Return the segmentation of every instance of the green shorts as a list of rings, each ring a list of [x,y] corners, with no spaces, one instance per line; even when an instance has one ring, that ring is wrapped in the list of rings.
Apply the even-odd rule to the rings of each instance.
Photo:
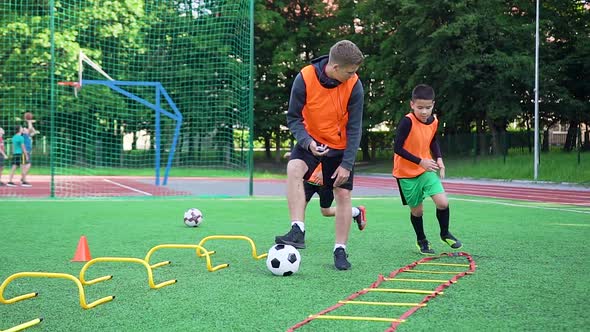
[[[403,205],[407,205],[412,208],[413,208],[421,204],[426,197],[430,197],[437,194],[444,193],[444,189],[437,173],[433,172],[426,172],[414,178],[403,178],[397,179],[397,181]]]

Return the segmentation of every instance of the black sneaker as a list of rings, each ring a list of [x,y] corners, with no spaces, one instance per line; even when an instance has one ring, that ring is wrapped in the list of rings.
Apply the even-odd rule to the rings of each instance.
[[[433,255],[436,253],[435,252],[430,246],[430,244],[427,239],[423,239],[425,240],[418,240],[416,244],[421,254],[426,255]]]
[[[446,244],[450,246],[453,249],[459,249],[462,247],[462,243],[449,232],[445,235],[443,235],[441,236],[441,240]]]
[[[338,247],[334,252],[334,264],[337,270],[347,270],[351,268],[351,264],[349,263],[347,259],[348,255],[346,253],[345,249],[341,247]]]
[[[6,186],[6,184],[2,182],[0,182],[0,186]]]
[[[359,215],[353,218],[356,222],[360,231],[364,230],[364,227],[365,229],[367,223],[366,216],[366,210],[365,206],[359,206],[356,208],[358,208],[360,212]]]
[[[6,186],[7,185],[9,187],[17,187],[15,186],[17,185],[12,182],[7,182]]]
[[[292,225],[291,230],[286,234],[282,236],[275,236],[275,244],[283,244],[290,245],[298,249],[305,249],[305,232],[301,231],[298,225],[294,224],[296,225]]]
[[[21,186],[26,187],[31,187],[33,186],[29,183],[25,181],[21,181]]]

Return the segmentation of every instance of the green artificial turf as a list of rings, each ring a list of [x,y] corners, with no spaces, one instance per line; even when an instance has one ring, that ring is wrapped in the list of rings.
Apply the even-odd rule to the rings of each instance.
[[[333,266],[333,219],[321,217],[317,199],[307,209],[306,249],[300,250],[302,261],[300,271],[291,277],[275,277],[266,269],[265,261],[253,259],[249,243],[239,240],[212,240],[204,246],[217,252],[212,257],[213,264],[229,263],[230,267],[214,272],[207,272],[204,258],[197,259],[193,249],[163,249],[154,255],[152,261],[171,260],[172,265],[154,269],[155,283],[177,278],[178,283],[156,290],[148,287],[146,268],[139,264],[123,263],[98,263],[87,270],[87,279],[108,275],[115,276],[112,280],[84,287],[88,302],[110,295],[117,296],[113,301],[85,311],[80,307],[77,288],[71,280],[36,278],[18,279],[9,284],[3,295],[8,298],[31,292],[40,292],[38,297],[8,305],[0,303],[0,329],[6,329],[37,317],[46,318],[41,324],[26,331],[282,331],[373,283],[378,278],[422,258],[416,251],[414,234],[409,221],[409,212],[396,197],[354,198],[353,204],[365,204],[368,211],[368,227],[361,233],[353,224],[348,245],[352,271],[336,271]],[[588,324],[590,285],[587,240],[590,236],[590,212],[588,208],[451,196],[451,231],[464,242],[464,251],[472,255],[478,266],[475,274],[464,277],[402,323],[397,331],[441,330],[446,331],[468,331],[583,330]],[[258,253],[266,252],[276,236],[289,230],[287,204],[284,198],[248,198],[244,199],[172,199],[64,201],[0,201],[0,282],[16,272],[35,271],[67,273],[77,277],[84,263],[70,263],[81,235],[87,236],[93,258],[109,256],[144,258],[149,249],[159,244],[195,244],[208,235],[246,235],[256,243]],[[384,331],[390,324],[381,322],[314,320],[299,330],[304,331]],[[407,308],[375,307],[346,305],[330,314],[398,318]],[[436,252],[449,251],[438,239],[438,227],[431,202],[425,203],[425,227]],[[187,228],[182,221],[183,211],[195,206],[203,211],[205,220],[200,228]],[[422,295],[366,294],[357,300],[378,301],[421,301]],[[395,287],[428,289],[429,285],[400,284]],[[465,263],[464,258],[445,258],[450,262]],[[380,286],[392,288],[392,282]]]

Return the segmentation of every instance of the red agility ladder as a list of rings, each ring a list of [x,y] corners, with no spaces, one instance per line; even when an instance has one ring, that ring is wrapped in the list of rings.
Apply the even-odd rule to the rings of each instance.
[[[384,331],[393,331],[410,316],[419,309],[425,306],[427,302],[439,295],[443,294],[443,290],[464,276],[475,272],[476,266],[474,261],[468,253],[460,252],[456,253],[444,253],[438,256],[424,258],[392,272],[386,277],[379,275],[378,279],[369,287],[361,290],[332,306],[319,312],[292,326],[287,331],[293,331],[316,319],[369,321],[382,322],[388,322],[392,324]],[[327,314],[345,305],[366,305],[408,307],[410,308],[397,318],[327,315]],[[370,292],[396,293],[409,294],[425,294],[424,298],[419,302],[382,302],[354,300],[354,299]],[[396,288],[384,288],[380,287],[383,282],[410,282],[418,284],[437,284],[438,286],[431,290]],[[437,258],[460,257],[467,259],[467,263],[450,263],[436,262]],[[437,277],[432,279],[412,278],[411,274],[418,275],[430,274]],[[468,268],[458,272],[458,268]]]

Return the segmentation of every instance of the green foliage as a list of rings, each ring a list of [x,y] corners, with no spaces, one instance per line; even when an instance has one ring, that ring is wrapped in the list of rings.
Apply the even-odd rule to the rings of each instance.
[[[241,111],[249,107],[249,83],[254,80],[254,129],[247,131],[269,151],[273,146],[289,146],[292,136],[284,127],[291,85],[300,68],[316,57],[325,53],[336,40],[347,38],[358,44],[367,57],[359,72],[366,91],[362,160],[372,159],[371,147],[382,145],[382,139],[367,131],[381,123],[394,131],[396,123],[408,110],[409,93],[415,84],[423,82],[433,85],[437,92],[436,112],[444,125],[440,130],[445,134],[465,134],[473,132],[491,137],[493,153],[501,153],[503,134],[512,122],[527,130],[533,126],[533,98],[535,3],[473,0],[364,0],[309,1],[255,0],[255,49],[251,50],[245,34],[235,43],[224,42],[238,31],[247,31],[249,1],[75,0],[55,0],[54,73],[56,81],[78,81],[77,59],[81,50],[118,80],[161,81],[175,102],[183,107],[184,125],[181,143],[191,157],[198,158],[217,139],[226,139],[212,149],[230,151],[237,131],[250,128],[248,119],[238,118]],[[13,124],[20,123],[23,111],[32,111],[42,132],[50,135],[51,88],[55,93],[55,137],[72,139],[71,127],[86,122],[89,128],[79,150],[90,151],[94,134],[103,131],[117,121],[129,132],[144,129],[153,134],[155,118],[152,111],[118,94],[90,86],[76,99],[69,88],[51,86],[51,27],[49,1],[11,0],[0,4],[0,125],[9,131]],[[590,12],[588,6],[576,1],[541,0],[540,89],[540,123],[543,130],[560,122],[570,127],[563,149],[570,152],[578,148],[576,127],[590,124],[590,63]],[[72,146],[56,144],[59,150],[72,161],[76,153]],[[255,77],[249,77],[248,55],[253,50],[255,58]],[[154,103],[153,91],[134,89],[134,93]],[[92,69],[84,71],[85,79],[104,79]],[[244,155],[226,155],[222,158],[244,164]],[[482,146],[474,150],[482,154],[489,150]],[[250,138],[242,135],[239,147]]]
[[[298,66],[291,59],[295,57],[308,61],[313,47],[300,48],[290,42],[295,38],[301,38],[297,45],[321,42],[328,46],[336,40],[345,38],[355,41],[368,57],[358,73],[365,84],[366,96],[364,125],[365,131],[383,122],[392,128],[409,109],[408,102],[411,90],[418,83],[432,84],[437,92],[436,112],[443,122],[447,133],[492,133],[495,147],[501,145],[499,138],[510,123],[516,121],[523,127],[532,127],[533,115],[533,94],[535,10],[534,2],[506,2],[475,0],[450,1],[398,0],[371,0],[361,1],[341,0],[335,2],[339,9],[330,11],[325,4],[275,1],[257,1],[257,19],[262,29],[257,31],[257,51],[267,59],[258,76],[265,77],[271,73],[270,67],[289,73]],[[545,128],[559,121],[569,122],[570,126],[589,122],[590,102],[588,80],[588,64],[590,32],[589,20],[590,10],[577,1],[541,1],[541,123]],[[291,75],[283,75],[284,79],[257,85],[257,98],[261,104],[269,102],[268,109],[275,109],[276,118],[263,113],[257,123],[264,128],[285,124],[283,114],[287,106]],[[569,149],[575,148],[575,140],[570,140]],[[314,9],[324,14],[310,15]],[[297,24],[298,20],[306,20],[303,26]],[[372,143],[368,142],[362,149],[367,149]],[[314,32],[317,28],[326,33]],[[325,20],[316,21],[325,15]]]
[[[527,148],[517,148],[507,151],[506,155],[494,156],[475,156],[466,141],[452,141],[454,150],[465,149],[469,152],[451,155],[444,158],[446,169],[446,177],[450,179],[492,179],[510,181],[530,181],[534,180],[533,171],[533,155]],[[538,181],[560,183],[571,183],[590,186],[590,169],[587,165],[590,161],[590,152],[577,153],[573,152],[552,151],[547,153],[540,153],[540,159]],[[390,174],[392,169],[391,157],[367,163],[358,163],[355,169],[356,173],[379,173]],[[465,156],[471,153],[471,157]]]

